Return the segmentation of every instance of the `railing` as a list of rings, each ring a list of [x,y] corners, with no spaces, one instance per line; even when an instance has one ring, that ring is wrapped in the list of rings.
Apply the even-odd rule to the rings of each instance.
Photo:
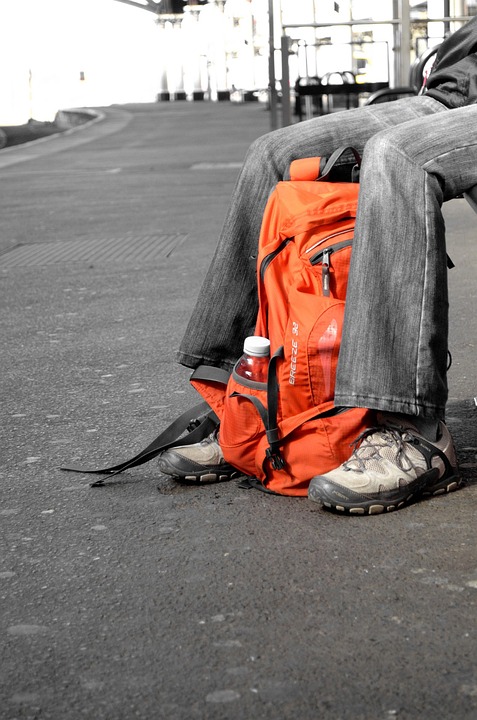
[[[471,16],[448,16],[415,20],[410,18],[409,11],[399,19],[379,20],[356,20],[336,22],[297,24],[283,24],[280,46],[282,74],[281,83],[281,118],[279,123],[277,98],[278,92],[275,80],[275,54],[276,48],[270,50],[270,64],[269,68],[270,84],[270,91],[271,129],[291,124],[292,119],[289,60],[290,52],[290,43],[293,39],[286,33],[292,30],[308,28],[313,29],[338,27],[377,26],[389,25],[395,28],[396,43],[395,48],[395,75],[394,84],[398,86],[407,85],[411,64],[411,25],[418,24],[465,22],[469,20]],[[273,43],[273,33],[270,39]]]

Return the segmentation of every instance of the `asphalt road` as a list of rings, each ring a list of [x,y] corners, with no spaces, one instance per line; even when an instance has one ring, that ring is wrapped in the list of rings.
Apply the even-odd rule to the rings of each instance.
[[[466,484],[459,492],[422,502],[386,516],[340,517],[305,500],[271,496],[239,488],[236,481],[200,488],[180,486],[160,475],[154,462],[129,472],[102,488],[90,489],[88,476],[63,473],[57,467],[70,461],[91,464],[120,460],[140,448],[197,398],[187,384],[188,372],[174,363],[174,353],[211,256],[244,151],[252,139],[268,129],[269,117],[261,104],[168,104],[109,107],[103,120],[76,132],[0,152],[0,236],[2,449],[0,523],[0,720],[296,720],[474,720],[477,716],[477,545],[476,541],[477,465],[476,283],[477,251],[476,217],[462,199],[446,205],[449,253],[457,266],[449,275],[451,298],[451,353],[449,418]]]

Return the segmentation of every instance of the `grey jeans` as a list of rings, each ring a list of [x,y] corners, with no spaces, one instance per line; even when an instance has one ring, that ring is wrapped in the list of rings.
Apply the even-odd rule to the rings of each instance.
[[[366,407],[433,418],[444,416],[447,393],[446,383],[448,311],[445,229],[441,209],[442,203],[477,183],[477,104],[449,111],[433,98],[423,96],[331,114],[269,133],[251,144],[236,186],[222,233],[178,353],[179,362],[191,368],[203,363],[229,369],[242,352],[243,338],[253,331],[257,309],[256,290],[256,254],[262,214],[269,195],[278,180],[286,179],[290,161],[302,157],[328,155],[340,145],[351,145],[363,154],[360,196],[335,397],[336,405]]]

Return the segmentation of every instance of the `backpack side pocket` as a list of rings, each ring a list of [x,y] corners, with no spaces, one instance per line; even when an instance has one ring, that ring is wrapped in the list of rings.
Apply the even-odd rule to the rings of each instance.
[[[258,444],[265,432],[265,427],[262,413],[267,413],[267,383],[248,382],[234,373],[230,378],[225,396],[223,412],[220,427],[219,442],[226,461],[247,475],[255,475],[257,470],[255,460],[256,449]]]

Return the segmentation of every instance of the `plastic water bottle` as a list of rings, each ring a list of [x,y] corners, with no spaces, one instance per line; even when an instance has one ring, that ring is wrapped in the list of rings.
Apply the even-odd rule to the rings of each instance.
[[[235,367],[235,371],[239,376],[251,381],[265,383],[267,382],[268,367],[270,354],[270,341],[266,338],[258,336],[250,336],[245,339],[244,344],[244,352],[242,356]]]

